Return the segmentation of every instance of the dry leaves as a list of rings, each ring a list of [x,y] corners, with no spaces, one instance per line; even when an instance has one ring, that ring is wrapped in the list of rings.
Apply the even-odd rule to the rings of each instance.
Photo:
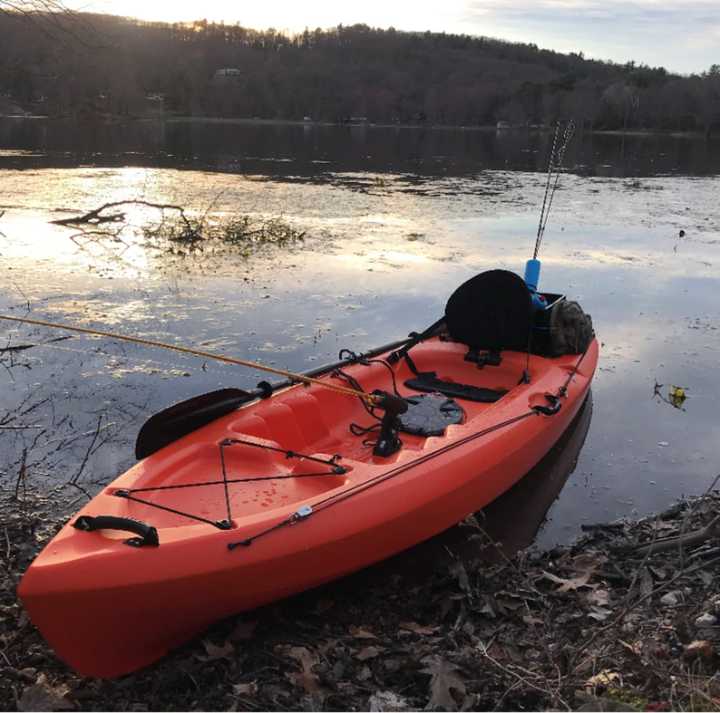
[[[585,572],[574,578],[563,578],[543,570],[543,577],[555,583],[560,585],[555,591],[558,593],[562,593],[574,591],[583,587],[591,587],[594,585],[589,585],[589,581],[591,576],[591,572]]]
[[[438,626],[425,626],[412,622],[401,622],[399,626],[400,630],[397,634],[401,635],[405,635],[409,632],[424,636],[431,635],[439,631],[440,627]]]
[[[64,711],[74,709],[74,705],[68,700],[69,687],[65,684],[54,686],[49,683],[45,674],[40,673],[35,683],[25,688],[17,704],[18,710],[22,712],[31,711]]]
[[[355,638],[362,639],[377,639],[378,637],[370,631],[356,626],[349,626],[349,634]]]
[[[430,698],[425,710],[435,710],[439,708],[450,711],[459,709],[466,694],[466,687],[463,681],[457,674],[458,667],[439,657],[430,657],[422,660],[427,665],[421,672],[431,676],[429,688]],[[462,697],[459,702],[453,697],[452,690]]]
[[[403,697],[391,691],[378,691],[370,696],[368,703],[370,713],[383,711],[388,713],[393,712],[407,711],[411,709],[409,702]]]
[[[357,653],[355,654],[355,658],[361,661],[365,661],[370,659],[375,658],[381,654],[385,650],[383,647],[369,646],[362,649]]]
[[[294,672],[286,673],[286,676],[294,685],[304,689],[308,694],[322,698],[324,697],[324,692],[320,685],[318,678],[313,671],[313,668],[319,661],[318,657],[304,647],[291,647],[285,654],[299,663],[300,669],[299,673]]]

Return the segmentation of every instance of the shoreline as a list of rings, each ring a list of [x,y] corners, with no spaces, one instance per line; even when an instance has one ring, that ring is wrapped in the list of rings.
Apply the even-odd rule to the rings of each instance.
[[[182,123],[196,123],[251,126],[280,126],[314,128],[388,129],[450,131],[496,132],[502,134],[535,133],[550,133],[555,129],[551,126],[519,126],[499,127],[491,125],[465,125],[418,123],[404,123],[360,121],[353,122],[311,121],[291,119],[275,119],[201,116],[162,114],[130,116],[107,115],[75,117],[69,116],[54,116],[39,114],[0,114],[0,119],[58,122],[73,121],[80,123],[95,123],[115,124],[139,122]],[[708,140],[702,131],[693,131],[651,129],[580,129],[578,133],[603,136],[651,137],[656,136]]]
[[[706,536],[720,504],[720,493],[710,490],[700,497],[682,501],[653,517],[586,526],[586,534],[569,546],[486,559],[449,559],[433,572],[402,565],[405,554],[302,595],[212,625],[205,633],[152,666],[114,681],[81,678],[56,659],[15,600],[15,585],[35,553],[60,525],[48,513],[49,499],[31,495],[22,500],[6,500],[5,551],[0,596],[4,616],[0,692],[6,710],[161,710],[165,709],[264,710],[369,710],[468,709],[671,710],[681,708],[720,709],[720,686],[713,675],[720,650],[720,600],[712,585],[720,571],[720,550]],[[468,520],[464,525],[476,540],[479,555],[498,547],[486,539],[480,523]],[[673,538],[684,538],[685,550]]]

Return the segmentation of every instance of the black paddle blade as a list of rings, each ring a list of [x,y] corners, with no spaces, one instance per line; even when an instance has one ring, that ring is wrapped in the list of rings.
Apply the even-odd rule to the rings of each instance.
[[[231,412],[244,403],[257,398],[257,394],[233,388],[227,388],[207,393],[178,403],[150,417],[141,428],[136,441],[135,454],[138,460],[146,457],[184,436]]]

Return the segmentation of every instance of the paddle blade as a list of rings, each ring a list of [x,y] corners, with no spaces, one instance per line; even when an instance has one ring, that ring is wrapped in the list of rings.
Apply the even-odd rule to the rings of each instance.
[[[254,399],[258,395],[239,389],[229,388],[215,391],[191,398],[176,404],[150,417],[141,428],[136,441],[135,452],[137,460],[144,458],[186,435],[231,412],[243,404]]]

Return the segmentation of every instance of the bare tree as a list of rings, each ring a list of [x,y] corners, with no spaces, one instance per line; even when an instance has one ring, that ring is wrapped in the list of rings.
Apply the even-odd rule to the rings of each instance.
[[[70,12],[60,0],[0,0],[0,13],[11,14],[19,14],[33,19],[39,14],[59,13],[65,14]]]
[[[69,38],[87,47],[86,35],[88,31],[93,29],[85,17],[67,7],[62,0],[0,0],[0,14],[19,16],[33,23],[42,29],[45,33],[54,37],[60,37]]]

